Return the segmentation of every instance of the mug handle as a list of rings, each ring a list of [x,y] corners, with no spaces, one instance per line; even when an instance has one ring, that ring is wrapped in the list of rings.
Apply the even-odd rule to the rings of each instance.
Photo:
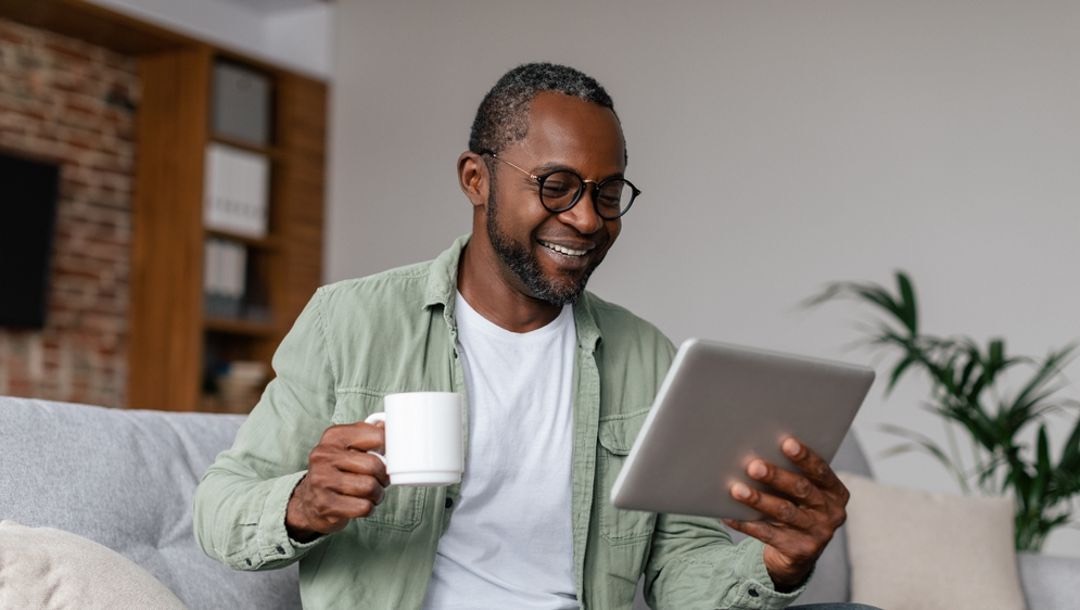
[[[368,416],[364,421],[365,423],[370,424],[381,422],[385,425],[386,417],[385,412],[376,412]],[[372,451],[368,451],[368,453],[377,457],[386,465],[387,465],[386,457],[382,454]]]

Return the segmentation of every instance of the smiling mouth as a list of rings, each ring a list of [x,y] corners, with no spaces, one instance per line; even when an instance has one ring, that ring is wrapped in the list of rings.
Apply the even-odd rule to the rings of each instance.
[[[574,257],[580,257],[588,254],[589,250],[579,250],[570,248],[549,242],[538,240],[541,245],[548,249],[563,255]]]

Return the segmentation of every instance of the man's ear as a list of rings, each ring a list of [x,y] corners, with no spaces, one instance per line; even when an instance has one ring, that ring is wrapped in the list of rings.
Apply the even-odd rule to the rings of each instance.
[[[460,187],[473,206],[480,207],[487,204],[490,184],[487,166],[482,156],[470,151],[466,151],[459,156],[457,167]]]

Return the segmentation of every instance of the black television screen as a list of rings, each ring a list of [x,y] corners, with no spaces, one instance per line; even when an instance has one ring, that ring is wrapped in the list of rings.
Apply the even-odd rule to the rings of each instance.
[[[0,326],[24,328],[43,328],[45,321],[49,274],[59,183],[59,165],[0,152]]]

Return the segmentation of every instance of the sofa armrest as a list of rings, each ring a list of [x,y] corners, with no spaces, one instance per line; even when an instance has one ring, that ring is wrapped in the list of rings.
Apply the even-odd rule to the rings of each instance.
[[[1080,589],[1080,557],[1063,557],[1042,555],[1033,553],[1021,552],[1018,556],[1019,569],[1026,601],[1029,608],[1044,610],[1067,610],[1075,607],[1077,593]]]

